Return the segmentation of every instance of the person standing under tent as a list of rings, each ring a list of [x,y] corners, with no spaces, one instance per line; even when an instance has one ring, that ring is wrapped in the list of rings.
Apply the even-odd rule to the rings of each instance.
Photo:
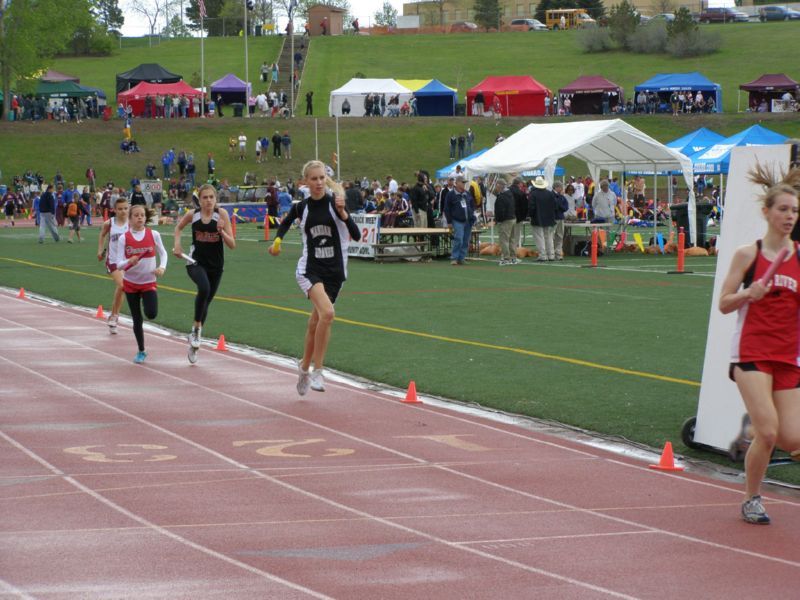
[[[233,251],[236,245],[228,212],[217,207],[217,190],[210,184],[204,184],[198,191],[200,208],[187,211],[175,227],[174,238],[173,255],[179,258],[184,258],[181,240],[181,233],[186,226],[191,224],[192,242],[189,253],[190,260],[186,266],[187,272],[197,288],[194,306],[194,321],[189,337],[190,350],[188,354],[189,362],[193,364],[197,361],[197,352],[201,344],[202,328],[206,320],[209,306],[217,291],[222,278],[224,263],[224,245]]]
[[[534,239],[539,255],[537,262],[555,261],[554,240],[554,231],[556,223],[556,198],[554,193],[547,188],[547,181],[541,176],[537,176],[533,183],[533,188],[529,195],[529,211]]]
[[[108,318],[108,325],[111,334],[116,334],[120,309],[124,295],[123,282],[123,273],[117,266],[120,261],[120,256],[118,252],[118,241],[129,230],[128,218],[129,206],[126,199],[121,196],[116,199],[113,216],[102,224],[98,242],[98,261],[105,259],[106,269],[116,286],[111,306],[111,313]],[[108,240],[108,246],[106,250],[105,244],[106,236]]]
[[[444,200],[444,212],[447,224],[452,228],[453,236],[451,254],[451,265],[463,265],[467,258],[472,227],[476,222],[474,201],[472,195],[466,191],[466,180],[461,174],[455,177],[455,189],[448,192]]]
[[[791,240],[790,234],[798,219],[798,187],[800,183],[800,171],[796,167],[777,185],[766,171],[759,167],[750,173],[751,181],[768,188],[761,199],[763,215],[767,223],[767,231],[762,239],[737,249],[732,258],[730,268],[721,288],[719,308],[723,315],[738,311],[737,325],[733,340],[729,377],[736,382],[751,422],[753,437],[745,457],[745,496],[741,508],[742,517],[747,523],[766,524],[771,522],[760,497],[760,488],[773,451],[777,446],[796,457],[800,456],[800,359],[798,355],[800,320],[800,260],[797,243]],[[762,281],[773,260],[785,249],[789,255],[778,267],[770,281]]]
[[[159,232],[148,228],[146,224],[153,214],[151,210],[142,205],[134,205],[129,212],[129,230],[118,239],[116,255],[120,258],[116,268],[123,270],[123,286],[133,323],[133,330],[137,342],[138,350],[133,362],[137,364],[143,364],[147,356],[144,343],[143,315],[152,321],[158,314],[157,279],[163,276],[166,269],[168,257]],[[158,254],[158,263],[155,255]]]
[[[307,200],[294,204],[282,221],[269,251],[272,256],[279,255],[282,240],[294,222],[299,219],[302,238],[302,252],[296,268],[296,279],[299,286],[312,303],[313,307],[306,331],[303,356],[298,366],[297,392],[302,396],[310,390],[325,391],[323,365],[335,315],[334,305],[344,282],[347,278],[348,240],[360,241],[360,232],[346,209],[343,189],[326,175],[326,166],[320,161],[312,160],[305,164],[302,171],[305,184],[309,189],[310,195]],[[326,188],[330,188],[334,194],[329,193]]]

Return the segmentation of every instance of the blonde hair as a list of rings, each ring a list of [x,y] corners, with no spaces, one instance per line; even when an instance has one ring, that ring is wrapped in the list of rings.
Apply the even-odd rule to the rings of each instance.
[[[748,173],[748,178],[751,182],[764,187],[766,191],[759,199],[765,208],[769,209],[773,206],[777,197],[782,194],[787,194],[800,199],[800,168],[796,167],[791,169],[787,172],[783,171],[779,174],[774,170],[762,165],[757,162],[755,167]]]
[[[309,171],[317,168],[322,169],[323,173],[325,173],[325,183],[328,188],[332,190],[335,196],[344,196],[344,189],[342,185],[331,178],[327,175],[327,167],[322,161],[316,160],[311,160],[304,164],[302,171],[302,175],[305,180]]]
[[[197,193],[198,201],[200,198],[204,190],[212,190],[215,200],[215,202],[218,201],[218,197],[216,188],[211,184],[207,183],[200,186]]]

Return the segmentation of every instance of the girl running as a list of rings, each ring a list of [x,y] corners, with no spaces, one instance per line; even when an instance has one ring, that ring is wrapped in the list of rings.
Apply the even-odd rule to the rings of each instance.
[[[124,237],[129,228],[128,217],[129,206],[125,197],[118,197],[115,203],[113,217],[102,224],[98,245],[98,260],[102,261],[105,256],[107,271],[115,282],[116,286],[111,307],[111,313],[108,318],[108,325],[111,334],[116,334],[119,314],[124,294],[123,285],[123,273],[117,266],[122,256],[118,252],[118,242],[120,238]],[[108,236],[108,246],[107,251],[104,242]]]
[[[236,244],[227,210],[217,208],[217,191],[211,184],[205,184],[199,188],[199,208],[188,211],[175,227],[173,253],[176,257],[185,258],[181,242],[181,232],[187,224],[191,223],[192,243],[188,257],[187,272],[197,287],[194,311],[194,322],[189,338],[190,347],[188,356],[190,363],[194,364],[197,359],[197,351],[200,347],[201,341],[202,327],[206,319],[209,306],[216,293],[222,277],[224,261],[224,250],[223,243],[230,249],[234,249]]]
[[[116,267],[123,271],[123,286],[133,323],[133,329],[139,349],[133,363],[140,364],[144,362],[147,355],[144,344],[142,308],[146,317],[151,320],[157,316],[158,308],[157,286],[156,279],[164,275],[168,257],[159,233],[146,227],[146,223],[152,216],[152,211],[143,205],[134,205],[129,212],[129,230],[117,240],[117,255],[120,259]],[[158,266],[155,259],[158,252]]]
[[[301,396],[306,394],[309,388],[320,392],[324,391],[323,363],[335,314],[334,304],[347,275],[347,249],[350,239],[360,240],[359,228],[354,224],[345,208],[344,192],[341,186],[326,176],[326,167],[321,161],[313,160],[304,165],[302,173],[310,192],[309,199],[293,205],[279,226],[275,239],[269,250],[271,255],[276,256],[280,253],[281,240],[295,220],[299,219],[302,238],[302,252],[296,268],[296,279],[300,288],[312,302],[313,307],[306,332],[303,357],[300,363],[297,390]],[[335,192],[335,196],[327,191],[326,186]],[[313,361],[314,370],[309,372]]]
[[[745,458],[745,496],[741,509],[743,519],[748,523],[767,524],[771,522],[758,493],[774,448],[778,446],[796,456],[800,451],[800,360],[798,356],[800,317],[800,257],[797,244],[789,238],[798,217],[798,191],[786,183],[774,184],[766,171],[759,167],[751,175],[751,180],[768,188],[762,199],[762,210],[767,223],[767,234],[755,243],[740,247],[733,256],[729,272],[722,286],[719,307],[724,315],[738,310],[738,323],[732,346],[730,376],[737,384],[752,424],[753,437]],[[761,281],[772,262],[784,247],[790,252],[770,281]],[[795,169],[784,181],[793,180],[800,184],[800,170]]]

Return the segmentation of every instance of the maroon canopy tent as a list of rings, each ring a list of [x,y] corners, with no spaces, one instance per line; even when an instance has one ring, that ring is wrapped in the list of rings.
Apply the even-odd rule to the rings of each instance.
[[[754,112],[762,102],[766,101],[768,111],[777,111],[796,110],[796,101],[800,92],[800,83],[783,74],[765,74],[753,81],[740,85],[738,89],[749,92],[748,105]],[[784,100],[784,96],[788,93],[792,100]]]
[[[48,82],[58,82],[71,81],[76,83],[80,83],[80,78],[69,75],[50,69],[49,68],[43,76],[42,75],[41,81]]]
[[[624,96],[623,89],[618,85],[600,76],[589,75],[580,77],[563,88],[559,89],[559,106],[563,106],[564,99],[569,98],[571,102],[570,112],[575,115],[588,114],[603,114],[603,101],[608,100],[608,112],[614,112],[614,108],[619,104],[624,104]]]

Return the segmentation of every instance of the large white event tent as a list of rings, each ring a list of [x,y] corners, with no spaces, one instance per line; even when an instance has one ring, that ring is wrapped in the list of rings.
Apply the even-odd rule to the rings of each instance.
[[[387,103],[392,96],[398,95],[400,105],[412,98],[412,91],[393,79],[376,79],[354,78],[343,86],[331,92],[329,103],[329,116],[338,116],[363,117],[365,113],[364,100],[368,94],[385,95]],[[342,105],[346,98],[350,105],[350,112],[346,115],[342,115]]]
[[[670,148],[623,121],[615,119],[545,124],[529,124],[480,156],[462,164],[469,175],[492,173],[502,173],[515,174],[539,168],[544,170],[546,180],[552,183],[557,162],[565,156],[573,156],[586,163],[592,177],[595,181],[599,180],[601,171],[681,171],[688,190],[693,190],[693,169],[691,159],[678,151]],[[696,244],[695,203],[694,193],[690,191],[688,206],[691,242]]]

